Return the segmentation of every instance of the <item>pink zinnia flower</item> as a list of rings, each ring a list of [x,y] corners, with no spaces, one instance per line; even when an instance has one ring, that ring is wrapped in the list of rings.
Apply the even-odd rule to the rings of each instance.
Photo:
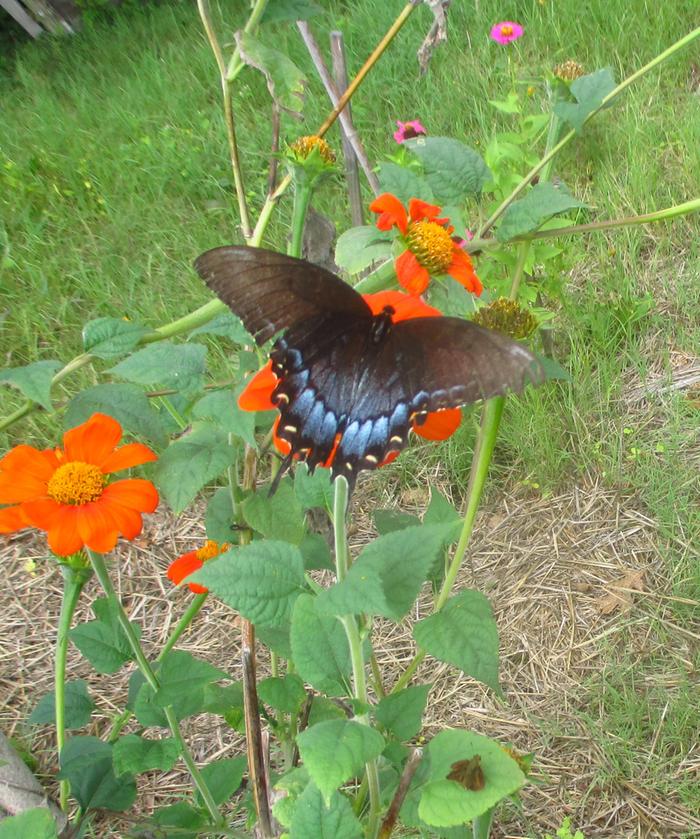
[[[490,37],[500,44],[507,44],[518,39],[523,35],[524,31],[523,27],[516,22],[508,21],[504,21],[494,25],[491,30]]]
[[[400,144],[409,139],[422,135],[427,135],[427,131],[418,120],[414,120],[406,122],[397,121],[396,121],[399,128],[393,135],[396,142]]]

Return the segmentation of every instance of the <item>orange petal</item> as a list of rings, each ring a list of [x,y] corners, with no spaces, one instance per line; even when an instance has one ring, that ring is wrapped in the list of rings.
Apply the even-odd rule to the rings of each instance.
[[[30,526],[30,522],[26,518],[20,505],[0,509],[0,533],[12,533]]]
[[[76,520],[78,533],[83,543],[91,549],[99,553],[107,553],[115,547],[118,539],[118,532],[111,517],[103,504],[97,502],[76,507]]]
[[[101,471],[106,474],[157,460],[157,455],[148,447],[140,443],[129,443],[114,450],[101,464]]]
[[[282,416],[278,416],[273,426],[273,442],[278,451],[286,456],[291,450],[291,444],[287,441],[279,437],[277,433],[279,424]]]
[[[412,198],[409,203],[409,213],[412,221],[427,220],[436,220],[441,211],[441,207],[433,205],[416,198]],[[447,221],[447,219],[440,219],[439,222]]]
[[[241,409],[247,411],[260,411],[271,410],[276,407],[271,400],[271,395],[278,383],[278,378],[272,370],[272,362],[271,360],[253,376],[239,396],[238,404]]]
[[[407,290],[410,294],[419,295],[423,293],[428,287],[430,276],[426,268],[420,265],[416,257],[410,250],[405,250],[397,259],[395,263],[395,268],[399,284]]]
[[[48,531],[48,544],[52,551],[59,556],[67,556],[77,552],[83,548],[84,544],[78,532],[77,514],[78,506],[61,505],[61,514],[57,516],[52,526]]]
[[[120,533],[128,540],[132,540],[140,534],[143,526],[142,514],[137,510],[112,501],[104,502],[103,500],[102,505],[104,509],[105,515],[108,515],[116,530]]]
[[[50,530],[56,523],[61,516],[65,505],[62,505],[52,499],[47,497],[25,502],[22,506],[23,512],[28,522],[33,526],[46,531]]]
[[[121,425],[112,417],[99,413],[94,413],[85,423],[70,430],[64,434],[64,448],[67,460],[72,461],[74,460],[101,466],[118,444],[122,435]]]
[[[191,551],[180,556],[169,565],[167,572],[168,578],[176,585],[203,566],[202,560],[198,558],[196,551]],[[190,590],[195,593],[207,593],[208,589],[196,583],[188,583]]]
[[[422,425],[414,424],[413,427],[414,432],[425,439],[437,441],[446,439],[454,433],[460,424],[462,415],[460,408],[452,408],[429,413],[425,421]]]
[[[152,513],[157,507],[159,500],[158,492],[152,483],[144,479],[123,479],[110,484],[104,490],[100,499],[104,502],[114,502],[128,508],[142,512]]]
[[[469,255],[460,248],[456,246],[453,253],[453,258],[451,263],[446,272],[461,284],[469,291],[478,296],[483,292],[483,286],[475,271]]]
[[[395,225],[403,235],[407,234],[408,222],[406,209],[397,197],[390,193],[383,193],[376,198],[370,205],[370,211],[380,214],[376,222],[376,226],[381,230],[388,231]]]
[[[0,461],[0,504],[10,504],[44,496],[46,492],[46,486],[58,464],[55,454],[51,450],[41,451],[29,446],[22,445],[16,447],[6,454]]]

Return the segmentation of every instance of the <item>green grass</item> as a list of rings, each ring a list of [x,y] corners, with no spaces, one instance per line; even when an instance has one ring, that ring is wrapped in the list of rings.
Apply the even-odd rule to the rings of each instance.
[[[88,25],[80,37],[14,45],[0,65],[0,244],[7,250],[0,278],[0,350],[8,367],[48,358],[68,360],[81,350],[80,329],[85,320],[104,315],[124,316],[155,326],[185,314],[209,298],[189,265],[201,250],[236,238],[236,211],[214,64],[191,2],[129,8]],[[623,384],[633,371],[643,380],[654,365],[669,367],[671,352],[696,353],[700,305],[700,225],[688,217],[671,224],[594,235],[584,242],[567,240],[563,263],[565,288],[554,325],[555,347],[572,372],[573,384],[550,387],[509,402],[495,464],[493,493],[507,481],[524,480],[544,493],[585,474],[635,494],[656,520],[674,593],[681,598],[700,599],[697,446],[698,410],[683,392],[637,406],[627,400]],[[534,78],[559,61],[574,57],[589,70],[610,65],[620,80],[685,34],[697,20],[697,0],[652,4],[644,0],[590,0],[583,15],[576,0],[538,3],[474,3],[452,3],[449,43],[436,52],[428,76],[418,77],[415,53],[430,22],[426,9],[418,9],[353,102],[355,123],[373,161],[393,151],[393,119],[420,118],[432,135],[453,134],[482,149],[494,129],[506,131],[510,118],[494,112],[486,100],[502,98],[511,83],[504,52],[486,38],[493,16],[523,21],[527,33],[514,50],[522,78]],[[602,113],[556,163],[555,172],[603,218],[650,211],[696,197],[700,155],[700,121],[697,92],[690,90],[691,62],[698,60],[697,44],[633,86],[612,110]],[[664,670],[664,661],[630,666],[623,649],[611,652],[612,679],[597,687],[601,711],[589,719],[593,731],[600,714],[613,719],[617,734],[603,741],[612,765],[629,774],[635,767],[635,744],[647,738],[665,701],[654,692],[636,690],[647,669]],[[234,101],[250,205],[258,208],[264,195],[269,141],[266,86],[258,75],[245,71]],[[330,27],[344,30],[350,70],[355,72],[404,4],[335,0],[313,25],[319,36]],[[284,119],[285,137],[313,131],[328,111],[327,101],[294,28],[281,28],[274,38],[308,74],[310,85],[303,127]],[[428,458],[443,458],[456,488],[466,485],[474,423],[469,423],[442,447],[406,453],[399,462],[403,480],[410,481],[412,467]],[[674,692],[674,728],[664,730],[665,760],[647,778],[662,791],[664,768],[692,738],[693,712],[690,688]],[[43,441],[57,430],[55,419],[37,413],[13,428],[3,443]],[[319,204],[344,229],[350,221],[342,182],[334,181],[323,192]],[[285,199],[266,239],[267,245],[282,247],[291,204]],[[59,402],[100,376],[91,368],[67,380],[56,395]],[[241,23],[247,3],[226,4],[226,41]],[[2,389],[2,415],[21,404],[14,394]],[[670,605],[678,621],[692,621],[692,605]],[[698,790],[681,790],[688,806],[700,807]],[[536,109],[543,94],[538,87],[532,101]]]

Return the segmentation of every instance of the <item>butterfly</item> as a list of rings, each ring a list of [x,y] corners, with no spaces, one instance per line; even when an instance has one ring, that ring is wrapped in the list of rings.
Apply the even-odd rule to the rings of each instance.
[[[481,759],[480,755],[474,755],[471,759],[458,761],[452,764],[450,773],[447,775],[447,779],[455,781],[467,790],[476,791],[482,790],[485,785],[485,780],[481,764]]]
[[[280,467],[281,476],[295,457],[306,461],[310,470],[332,458],[332,478],[343,474],[353,488],[358,471],[377,468],[389,454],[405,448],[411,426],[424,424],[429,412],[454,408],[543,382],[544,372],[535,355],[522,345],[494,331],[455,317],[420,317],[393,323],[394,309],[390,305],[375,315],[360,294],[336,275],[309,262],[264,249],[241,246],[225,246],[209,250],[196,259],[195,268],[207,285],[241,320],[260,347],[278,335],[269,355],[278,381],[271,399],[281,414],[277,434],[292,447]]]

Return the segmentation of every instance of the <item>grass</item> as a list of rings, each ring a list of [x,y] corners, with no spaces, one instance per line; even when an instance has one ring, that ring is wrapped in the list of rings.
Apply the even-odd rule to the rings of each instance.
[[[0,271],[2,363],[13,366],[48,358],[67,360],[80,351],[80,329],[85,320],[104,315],[124,316],[155,326],[187,313],[209,298],[189,266],[200,251],[236,237],[236,213],[214,64],[191,3],[177,2],[140,8],[127,7],[87,25],[80,37],[14,44],[0,65],[0,243],[6,252]],[[650,228],[608,232],[566,243],[563,261],[565,288],[554,325],[555,346],[571,371],[573,383],[509,400],[490,493],[517,479],[535,494],[547,494],[566,482],[592,477],[637,496],[656,521],[674,595],[693,602],[700,599],[697,553],[700,542],[697,400],[680,390],[637,402],[629,398],[630,385],[670,374],[680,358],[697,356],[697,326],[700,320],[700,227],[696,218]],[[692,64],[697,58],[697,45],[643,79],[560,156],[554,171],[603,218],[646,212],[695,197],[700,166],[700,120]],[[461,2],[450,8],[450,42],[436,52],[428,76],[419,78],[414,55],[430,22],[426,11],[418,9],[353,102],[355,122],[372,161],[392,151],[393,119],[419,117],[433,135],[453,134],[482,149],[494,129],[506,130],[508,117],[494,112],[487,100],[502,98],[510,83],[505,54],[484,36],[492,22],[492,4]],[[539,3],[499,2],[497,17],[523,21],[527,33],[514,50],[524,78],[571,56],[590,69],[608,65],[622,79],[687,32],[697,18],[695,0],[651,4],[645,0],[591,0],[584,16],[575,0]],[[666,700],[669,708],[658,744],[659,761],[645,768],[644,781],[663,793],[668,769],[692,740],[698,721],[690,682],[646,688],[671,666],[662,659],[633,663],[624,648],[610,649],[610,670],[588,689],[598,705],[581,717],[593,733],[605,718],[607,735],[600,740],[613,774],[628,777],[640,769],[639,749],[657,729]],[[263,79],[246,70],[236,94],[235,106],[251,206],[260,206],[265,187],[269,130],[259,104],[268,102]],[[403,4],[332,0],[314,26],[318,33],[332,27],[344,31],[351,71],[356,71]],[[473,422],[442,447],[406,453],[399,462],[401,481],[411,483],[413,468],[431,458],[442,458],[458,494],[468,473]],[[295,30],[280,28],[275,40],[307,73],[311,83],[303,127],[284,119],[285,137],[314,130],[329,107]],[[54,419],[37,413],[12,429],[3,442],[38,441],[56,430]],[[344,230],[350,220],[342,182],[326,188],[319,205]],[[291,203],[285,199],[265,243],[282,247]],[[63,384],[56,396],[60,401],[100,376],[90,367]],[[222,25],[230,42],[247,4],[238,1]],[[678,602],[670,605],[674,618],[690,626],[698,607]],[[690,808],[700,809],[700,793],[689,784],[679,792]],[[21,403],[11,392],[2,390],[3,415]]]

